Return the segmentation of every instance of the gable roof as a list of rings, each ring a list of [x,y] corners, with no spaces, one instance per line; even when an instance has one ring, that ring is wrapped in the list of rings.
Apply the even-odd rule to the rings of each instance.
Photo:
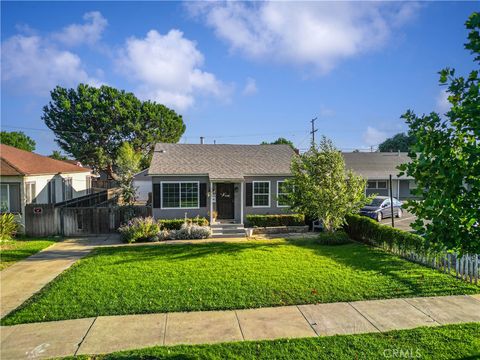
[[[411,160],[406,152],[344,152],[343,155],[347,169],[350,169],[361,175],[367,179],[387,179],[391,173],[393,178],[398,178],[399,170],[396,168],[401,164],[410,162]],[[410,177],[404,175],[399,178],[401,179],[410,179]]]
[[[212,180],[237,180],[250,175],[274,175],[282,176],[290,174],[290,166],[291,160],[295,153],[289,145],[238,145],[216,144],[180,144],[158,143],[155,148],[148,174],[153,175],[207,175]]]
[[[67,162],[53,159],[52,158],[23,150],[10,146],[4,144],[0,144],[0,171],[1,175],[35,175],[50,174],[67,173],[90,172],[90,169],[81,167]]]

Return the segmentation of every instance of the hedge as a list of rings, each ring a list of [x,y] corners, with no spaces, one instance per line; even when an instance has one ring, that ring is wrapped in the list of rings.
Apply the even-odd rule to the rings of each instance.
[[[397,252],[414,252],[419,255],[433,253],[434,249],[430,247],[423,237],[412,233],[380,224],[372,219],[355,214],[346,216],[345,232],[353,239],[367,244],[386,248],[390,251]]]
[[[305,219],[304,215],[300,214],[291,214],[269,215],[253,215],[249,214],[251,215],[246,215],[246,225],[249,227],[265,227],[288,226],[301,226],[305,225]]]
[[[161,230],[180,230],[181,227],[185,222],[185,219],[162,219],[157,221],[159,225]],[[186,219],[187,223],[195,224],[201,226],[208,226],[209,222],[206,218],[202,217],[198,217],[194,218],[190,218]]]

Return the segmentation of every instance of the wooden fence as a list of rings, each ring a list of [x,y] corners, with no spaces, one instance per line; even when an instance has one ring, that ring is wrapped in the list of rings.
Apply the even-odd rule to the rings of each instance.
[[[105,207],[56,207],[53,205],[44,205],[28,204],[25,209],[25,231],[28,236],[51,236],[55,235],[70,236],[83,236],[99,234],[113,233],[117,231],[118,227],[132,217],[140,216],[142,217],[151,216],[152,212],[151,207],[145,206],[141,206],[123,207],[119,206]]]

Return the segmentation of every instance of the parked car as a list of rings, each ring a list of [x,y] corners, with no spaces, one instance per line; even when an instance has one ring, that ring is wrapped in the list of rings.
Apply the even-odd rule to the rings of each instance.
[[[364,206],[360,211],[360,214],[374,219],[380,222],[384,218],[391,217],[390,197],[384,196],[376,196],[369,205]],[[402,202],[393,197],[393,215],[399,218],[403,216],[402,206]]]

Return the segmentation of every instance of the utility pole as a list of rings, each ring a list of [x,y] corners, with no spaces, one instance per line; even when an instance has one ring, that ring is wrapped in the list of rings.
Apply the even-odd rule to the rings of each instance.
[[[315,134],[318,130],[319,129],[315,129],[315,122],[317,119],[317,117],[316,117],[311,120],[312,129],[310,133],[312,136],[312,148],[315,144]]]
[[[389,189],[390,201],[391,219],[392,227],[395,227],[394,220],[393,200],[393,196],[392,181],[392,176],[390,173],[389,178]]]

